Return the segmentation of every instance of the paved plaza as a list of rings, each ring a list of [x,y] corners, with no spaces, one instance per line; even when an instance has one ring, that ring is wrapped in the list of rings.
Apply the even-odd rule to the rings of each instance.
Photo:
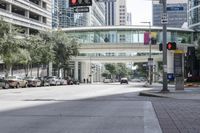
[[[139,92],[153,89],[151,88],[145,88],[142,83],[132,83],[128,85],[112,84],[79,85],[30,88],[16,89],[0,90],[0,118],[0,131],[3,133],[16,133],[16,131],[22,133],[162,133],[199,133],[200,131],[199,124],[200,126],[200,104],[199,100],[150,97],[138,96]]]

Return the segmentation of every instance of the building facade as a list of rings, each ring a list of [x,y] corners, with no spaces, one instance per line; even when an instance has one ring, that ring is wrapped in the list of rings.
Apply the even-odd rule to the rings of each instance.
[[[40,30],[45,30],[50,29],[52,28],[52,24],[51,5],[51,0],[14,0],[16,1],[10,0],[1,0],[0,3],[0,17],[2,17],[4,21],[8,22],[12,24],[20,27],[24,29],[25,33],[28,34],[36,33]]]
[[[130,12],[128,13],[127,14],[127,25],[132,25],[132,13]]]
[[[188,24],[189,28],[191,28],[195,30],[198,30],[199,32],[200,28],[200,1],[198,0],[188,0]]]
[[[126,25],[127,19],[127,13],[126,0],[117,0],[116,3],[116,25]]]
[[[106,25],[116,25],[116,2],[105,2],[105,19]]]
[[[75,13],[74,14],[73,9],[77,7],[69,7],[69,1],[67,0],[59,0],[58,3],[59,10],[58,14],[59,18],[59,26],[57,26],[61,28],[76,27],[93,26],[98,26],[105,25],[105,3],[103,2],[98,2],[95,0],[93,0],[93,2],[92,6],[89,6],[89,12],[85,13]]]
[[[179,28],[182,27],[185,22],[187,22],[187,2],[185,0],[179,1],[168,1],[167,4],[168,20],[168,24],[166,24],[170,27],[175,27]],[[152,10],[153,16],[152,14],[153,18],[153,26],[162,26],[161,22],[161,18],[163,10],[162,4],[157,3],[159,2],[154,2],[153,5],[153,12]]]

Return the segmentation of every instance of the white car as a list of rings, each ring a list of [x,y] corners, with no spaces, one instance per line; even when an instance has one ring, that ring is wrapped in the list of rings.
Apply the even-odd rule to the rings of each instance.
[[[102,82],[107,83],[111,83],[113,81],[110,79],[106,79],[108,78],[104,79],[104,81]]]
[[[55,76],[51,76],[47,78],[47,82],[48,81],[50,85],[60,85],[61,83],[59,78]]]

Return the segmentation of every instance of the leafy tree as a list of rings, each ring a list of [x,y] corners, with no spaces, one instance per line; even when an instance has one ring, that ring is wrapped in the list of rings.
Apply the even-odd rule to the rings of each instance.
[[[116,73],[118,78],[121,79],[123,77],[129,76],[128,75],[128,71],[129,71],[125,64],[121,63],[118,63],[116,69]]]
[[[109,71],[111,73],[109,74],[113,74],[112,75],[116,73],[116,68],[115,64],[105,64],[105,69]]]
[[[20,53],[20,47],[21,39],[16,36],[15,28],[14,30],[13,28],[11,33],[11,25],[7,23],[2,20],[0,20],[0,54],[1,58],[5,64],[6,68],[6,72],[5,76],[7,77],[9,75],[9,71],[11,75],[11,73],[12,67],[16,62],[20,60],[19,56],[16,55],[19,53]]]
[[[33,35],[26,38],[24,45],[22,47],[26,49],[27,49],[30,54],[30,55],[31,60],[28,62],[27,67],[30,66],[28,65],[32,66],[32,64],[37,64],[38,68],[37,76],[39,76],[39,68],[41,64],[47,64],[51,61],[53,60],[53,52],[50,47],[51,47],[48,42],[47,44],[46,41],[38,35]]]
[[[109,78],[110,76],[110,75],[109,71],[104,71],[101,75],[103,76],[101,77]]]
[[[66,34],[66,33],[59,31],[58,32],[54,32],[53,35],[53,39],[54,43],[53,47],[54,55],[54,63],[58,70],[58,71],[63,68],[68,67],[69,62],[72,56],[77,56],[79,52],[78,51],[78,44],[76,40],[74,39],[70,39]]]

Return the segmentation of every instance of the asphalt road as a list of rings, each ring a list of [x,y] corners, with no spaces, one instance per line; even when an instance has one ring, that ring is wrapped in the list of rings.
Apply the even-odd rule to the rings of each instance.
[[[148,89],[150,88],[143,88],[142,84],[137,83],[126,85],[114,84],[107,84],[63,86],[46,87],[36,88],[11,89],[5,90],[0,90],[0,133],[161,133],[161,131],[152,103],[137,96],[139,91]]]

